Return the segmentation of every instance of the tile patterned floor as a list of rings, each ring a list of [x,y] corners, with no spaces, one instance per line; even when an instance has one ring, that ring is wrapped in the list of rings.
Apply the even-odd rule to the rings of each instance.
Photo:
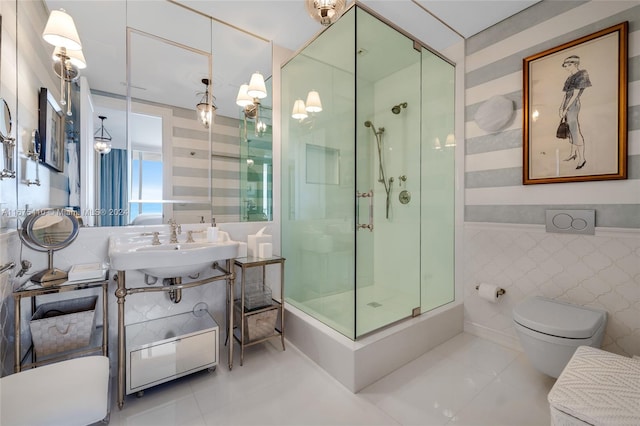
[[[146,390],[143,397],[127,396],[123,410],[112,408],[111,425],[192,425],[506,425],[548,425],[550,421],[546,396],[555,381],[534,370],[523,354],[468,334],[462,333],[356,394],[350,392],[290,344],[283,353],[274,342],[247,348],[244,367],[237,360],[231,372],[226,367],[226,358],[213,373],[202,372]]]

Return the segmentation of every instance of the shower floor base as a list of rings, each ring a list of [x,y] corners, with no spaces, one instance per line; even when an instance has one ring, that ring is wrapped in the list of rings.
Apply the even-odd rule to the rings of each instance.
[[[361,336],[403,319],[411,317],[412,311],[416,306],[416,300],[420,295],[404,293],[395,289],[378,286],[368,286],[357,289],[357,299],[353,290],[318,297],[304,301],[305,311],[310,313],[315,318],[344,335],[349,336],[353,334],[354,327],[353,308],[355,299],[357,301],[356,335]]]
[[[412,318],[405,320],[354,341],[293,306],[286,304],[286,333],[287,339],[348,389],[355,393],[463,331],[463,304],[454,302]]]

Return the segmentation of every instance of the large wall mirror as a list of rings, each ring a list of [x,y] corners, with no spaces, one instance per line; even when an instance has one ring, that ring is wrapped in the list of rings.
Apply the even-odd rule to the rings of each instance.
[[[181,223],[208,222],[215,216],[217,222],[272,220],[271,155],[271,94],[261,102],[263,127],[252,117],[247,118],[236,102],[237,91],[257,70],[269,80],[272,71],[270,42],[240,29],[181,6],[175,2],[148,2],[117,0],[103,0],[88,2],[69,0],[44,0],[43,22],[32,21],[24,31],[41,31],[50,10],[63,9],[73,18],[82,42],[82,49],[87,65],[73,86],[73,116],[66,120],[66,162],[63,174],[46,170],[40,189],[18,184],[18,205],[29,204],[30,208],[75,207],[86,225],[95,226],[165,223],[172,218]],[[212,125],[205,126],[198,119],[196,107],[208,89],[217,109]],[[94,135],[102,126],[110,136],[111,152],[101,154],[93,149]],[[54,73],[49,69],[42,71],[53,75],[52,79],[40,83],[59,93]],[[33,7],[17,2],[18,14],[33,15]],[[67,173],[69,162],[75,154],[78,171],[77,175]],[[33,84],[33,75],[21,83],[20,71],[17,85],[27,87]],[[79,188],[78,200],[64,196],[75,187]],[[32,40],[51,50],[38,34],[31,35]],[[38,192],[49,192],[45,197],[37,196]],[[29,91],[21,91],[21,96],[28,96]],[[19,23],[29,21],[23,16]]]

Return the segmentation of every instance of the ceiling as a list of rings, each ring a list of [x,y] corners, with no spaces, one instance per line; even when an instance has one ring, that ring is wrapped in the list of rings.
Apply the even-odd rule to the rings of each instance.
[[[199,30],[184,17],[201,14],[212,17],[220,34],[213,34],[213,40],[223,39],[224,43],[214,43],[213,88],[219,115],[239,117],[239,110],[234,101],[239,86],[247,81],[251,73],[258,70],[270,76],[270,42],[296,52],[325,28],[307,15],[304,0],[269,1],[265,0],[149,0],[44,0],[49,10],[64,8],[76,21],[88,67],[80,73],[87,78],[92,89],[110,93],[126,94],[126,60],[124,51],[126,46],[126,25],[133,26],[125,15],[137,10],[139,16],[145,16],[135,26],[160,25],[178,37],[191,36],[197,42]],[[460,41],[473,35],[538,2],[537,0],[362,0],[361,4],[440,53]],[[199,80],[207,74],[188,73],[177,75],[182,71],[170,55],[146,50],[143,55],[148,58],[163,57],[170,74],[177,78],[175,84],[151,84],[137,92],[132,88],[132,96],[150,96],[154,85],[167,98],[175,99],[174,105],[191,108],[199,101],[204,87]],[[96,111],[96,115],[104,115],[105,111]],[[269,46],[260,52],[260,45]],[[200,21],[209,19],[199,17]]]

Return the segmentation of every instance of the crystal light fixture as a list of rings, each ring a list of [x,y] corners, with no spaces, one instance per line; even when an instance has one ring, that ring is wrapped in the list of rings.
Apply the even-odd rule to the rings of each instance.
[[[306,5],[307,11],[311,17],[323,25],[327,26],[335,22],[342,14],[345,10],[346,6],[346,0],[306,0]]]
[[[111,142],[112,138],[108,131],[104,128],[104,120],[108,117],[104,116],[99,116],[101,121],[101,125],[99,129],[95,132],[94,137],[94,147],[95,151],[101,154],[107,154],[111,151],[112,147]]]
[[[213,98],[210,94],[209,90],[210,80],[206,78],[201,80],[203,84],[205,84],[206,88],[205,92],[202,98],[195,108],[197,112],[199,121],[203,124],[205,128],[209,128],[209,127],[212,122],[214,113],[218,109],[213,102]]]

